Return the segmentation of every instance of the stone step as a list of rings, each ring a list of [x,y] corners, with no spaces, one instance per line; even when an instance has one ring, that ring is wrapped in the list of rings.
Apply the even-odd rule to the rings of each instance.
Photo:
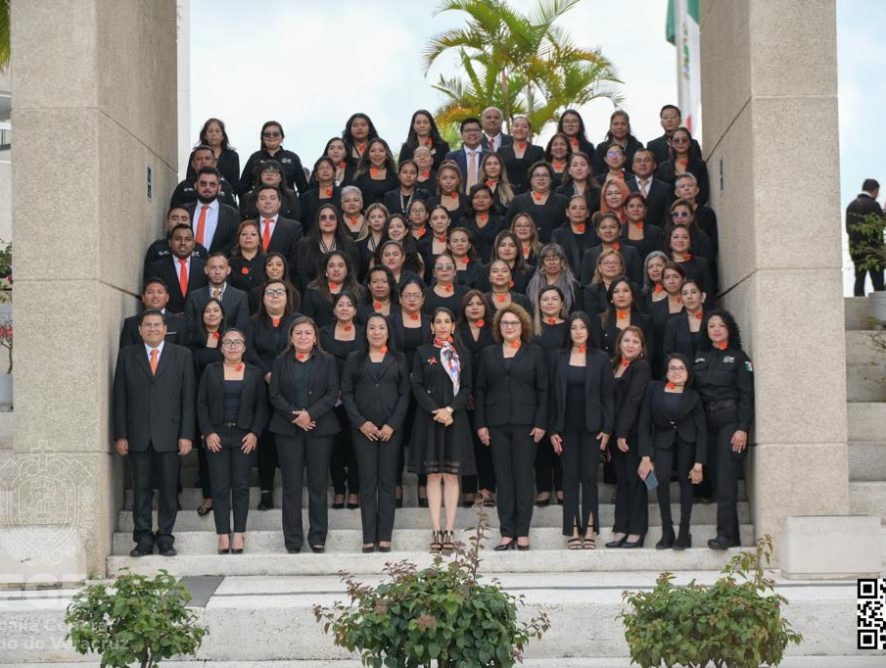
[[[886,481],[886,441],[851,441],[848,445],[849,467],[850,481],[863,481],[867,482]]]
[[[879,517],[886,522],[886,480],[877,482],[850,482],[849,487],[850,513],[855,514]]]
[[[866,297],[846,297],[844,300],[844,322],[846,330],[871,330],[876,328],[876,322],[873,318],[870,300]]]
[[[430,529],[429,511],[424,508],[407,507],[396,510],[395,525],[396,529]],[[265,511],[250,509],[247,521],[247,531],[268,530],[278,530],[282,525],[282,511],[278,507]],[[178,512],[175,527],[176,531],[215,531],[212,514],[200,517],[192,508]],[[329,522],[331,530],[355,530],[361,528],[360,510],[337,509],[329,511]],[[562,506],[549,506],[542,508],[534,508],[532,522],[533,528],[561,527],[563,519]],[[697,504],[693,508],[693,522],[699,524],[716,524],[716,504]],[[456,526],[462,527],[477,526],[477,512],[473,509],[458,508]],[[611,527],[614,521],[614,506],[610,504],[600,504],[600,523],[603,528]],[[131,532],[133,527],[132,514],[130,510],[121,510],[118,514],[118,531]],[[649,522],[651,526],[660,525],[660,515],[657,503],[651,502],[649,506]],[[748,502],[738,502],[739,522],[750,523],[750,511]],[[498,517],[495,508],[487,508],[487,520],[492,527],[498,527]],[[672,506],[672,517],[679,518],[679,505],[675,502]],[[303,510],[303,520],[307,527],[307,510]],[[153,520],[156,526],[156,512]]]
[[[865,402],[855,403],[849,402],[847,406],[848,441],[881,441],[886,439],[886,403],[872,402]]]
[[[886,364],[886,351],[884,347],[886,343],[886,332],[856,331],[847,331],[845,335],[846,345],[846,365],[881,365]]]
[[[180,555],[217,555],[217,536],[212,531],[175,531],[175,547]],[[401,553],[428,551],[430,536],[430,529],[404,529],[393,531],[393,550],[389,559],[397,559]],[[275,530],[252,531],[247,536],[248,552],[275,556],[286,554],[282,531],[279,527]],[[329,532],[326,543],[326,553],[350,553],[355,558],[361,558],[362,531],[358,529],[337,529]],[[566,538],[559,527],[540,527],[529,530],[533,550],[552,551],[563,551],[566,547]],[[124,556],[134,547],[131,533],[118,532],[113,535],[113,554]],[[691,531],[696,545],[703,546],[706,539],[716,536],[716,525],[693,525]],[[660,526],[650,527],[644,544],[651,547],[660,540],[662,531]],[[740,527],[742,543],[751,544],[754,539],[753,525],[744,525]],[[499,543],[499,532],[492,528],[488,533],[488,545],[493,546]],[[475,535],[475,531],[457,531],[455,539],[466,543],[471,536]],[[604,529],[597,541],[599,547],[609,538],[610,532]],[[303,549],[307,554],[309,550],[306,544]]]
[[[886,402],[886,365],[880,364],[854,364],[846,366],[847,402]]]
[[[211,660],[177,661],[163,661],[162,668],[362,668],[363,664],[357,659],[321,660],[218,661]],[[785,656],[779,668],[832,668],[836,666],[843,668],[882,668],[884,659],[879,655],[874,654],[870,656]],[[631,668],[632,664],[628,657],[588,658],[558,658],[544,659],[524,659],[521,665],[530,668]],[[28,663],[26,668],[81,668],[88,659],[84,658],[80,662],[46,663]]]

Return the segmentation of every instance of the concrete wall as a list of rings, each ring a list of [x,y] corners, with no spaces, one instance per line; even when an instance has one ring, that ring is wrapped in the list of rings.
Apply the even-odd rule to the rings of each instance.
[[[835,1],[801,3],[784,0],[703,0],[701,7],[702,84],[705,146],[711,179],[713,204],[720,222],[721,264],[726,307],[736,315],[756,370],[756,442],[749,463],[753,519],[757,534],[770,533],[779,541],[788,515],[836,515],[848,512],[848,483],[845,368],[840,240],[840,229],[832,223],[840,218]]]
[[[176,0],[13,0],[12,11],[13,124],[15,131],[13,186],[13,217],[16,239],[16,401],[15,468],[4,477],[18,499],[6,523],[47,526],[74,536],[83,549],[86,569],[103,573],[122,487],[119,459],[113,454],[110,438],[110,389],[121,319],[136,312],[139,267],[147,244],[161,234],[163,214],[177,177],[176,103]],[[153,196],[147,197],[147,169],[153,174]],[[27,540],[12,540],[17,549],[27,552]],[[55,493],[51,484],[34,484],[38,477],[56,484]]]

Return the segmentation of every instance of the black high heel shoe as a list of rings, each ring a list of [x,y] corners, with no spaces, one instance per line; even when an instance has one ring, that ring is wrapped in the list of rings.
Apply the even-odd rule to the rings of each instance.
[[[681,526],[679,534],[673,546],[673,549],[678,550],[683,550],[692,547],[692,542],[691,533],[689,533],[688,528],[684,530],[685,529]]]
[[[257,507],[257,510],[268,510],[274,508],[273,497],[272,492],[268,491],[262,491],[260,501]]]
[[[512,540],[507,543],[501,543],[494,548],[494,551],[506,551],[514,549],[516,546],[516,540]]]
[[[669,549],[673,547],[675,542],[675,535],[672,527],[664,528],[661,540],[656,544],[656,549]]]
[[[605,547],[609,549],[618,548],[625,546],[627,539],[627,533],[622,538],[605,543]]]
[[[644,544],[645,540],[645,534],[642,534],[638,540],[633,542],[628,542],[626,539],[621,546],[624,549],[638,548],[642,548]]]
[[[344,495],[336,494],[333,501],[332,509],[343,509],[345,506]],[[337,501],[334,499],[341,496],[342,501]]]

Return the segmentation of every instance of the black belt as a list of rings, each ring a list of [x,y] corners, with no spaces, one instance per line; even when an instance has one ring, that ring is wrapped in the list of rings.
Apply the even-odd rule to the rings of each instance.
[[[221,425],[222,426],[228,428],[239,428],[239,423],[235,422],[226,422]]]

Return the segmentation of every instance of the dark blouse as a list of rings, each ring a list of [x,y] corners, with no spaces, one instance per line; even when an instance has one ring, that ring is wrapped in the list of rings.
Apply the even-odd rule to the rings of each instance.
[[[243,380],[224,380],[223,409],[223,421],[227,423],[234,423],[239,421],[239,417]]]
[[[245,292],[250,293],[256,287],[262,285],[265,279],[265,254],[260,251],[251,261],[238,254],[233,254],[229,260],[231,272],[228,278],[229,284],[236,288]]]

